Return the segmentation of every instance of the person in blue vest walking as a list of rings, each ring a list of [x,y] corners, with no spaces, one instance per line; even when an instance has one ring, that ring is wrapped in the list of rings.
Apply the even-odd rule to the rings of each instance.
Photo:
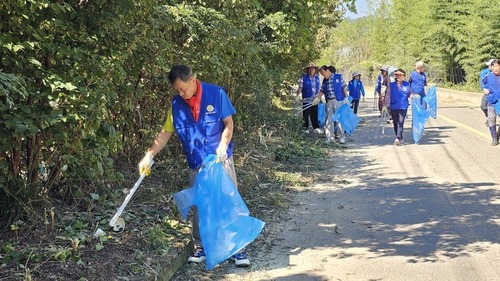
[[[309,133],[309,120],[315,133],[321,133],[321,129],[319,127],[318,112],[318,108],[317,104],[312,106],[311,104],[315,97],[318,93],[320,85],[320,80],[318,74],[318,67],[314,63],[310,63],[308,66],[304,67],[305,74],[301,77],[299,87],[297,91],[297,96],[302,96],[303,114],[303,120],[304,132]]]
[[[361,96],[365,97],[365,91],[361,79],[360,81],[361,75],[361,74],[357,72],[353,72],[352,75],[352,80],[348,82],[347,90],[350,97],[352,97],[352,102],[351,108],[353,108],[354,113],[357,114],[359,103]]]
[[[416,63],[415,70],[413,70],[410,74],[409,82],[412,93],[412,98],[415,99],[420,99],[420,103],[424,104],[425,109],[426,105],[424,100],[423,99],[425,96],[427,84],[426,74],[424,73],[425,69],[425,64],[423,61],[419,61],[417,62]]]
[[[320,69],[320,73],[324,78],[319,94],[313,99],[313,104],[318,104],[323,96],[324,94],[326,101],[326,113],[325,134],[327,139],[326,143],[335,142],[335,123],[337,123],[338,129],[337,131],[339,135],[339,143],[344,144],[345,142],[345,134],[341,124],[332,120],[332,117],[335,113],[337,109],[345,103],[347,103],[347,94],[346,85],[341,74],[337,73],[335,67],[323,65]]]
[[[485,76],[492,72],[492,63],[494,60],[495,59],[490,59],[489,61],[485,63],[486,67],[486,68],[481,71],[479,76],[480,88],[482,92],[486,86],[487,85],[484,85],[482,81]],[[487,95],[483,95],[480,106],[481,110],[482,110],[486,117],[488,117],[487,104]]]
[[[399,68],[394,73],[395,78],[396,82],[390,82],[387,91],[390,98],[390,102],[389,106],[391,113],[393,121],[394,130],[396,137],[394,144],[400,146],[403,142],[403,135],[404,123],[409,105],[409,100],[411,93],[410,83],[404,80],[406,73],[403,69]]]
[[[216,154],[218,161],[222,162],[223,166],[237,188],[236,174],[234,169],[233,152],[233,143],[232,139],[234,125],[232,117],[236,112],[224,89],[218,86],[202,82],[197,79],[191,68],[185,65],[174,65],[169,73],[168,78],[172,86],[178,93],[173,97],[171,106],[167,114],[165,123],[139,164],[139,172],[149,174],[149,168],[152,163],[154,156],[164,148],[175,131],[178,135],[188,162],[189,170],[189,183],[192,187],[199,170],[203,161],[209,154]],[[194,207],[192,223],[192,236],[195,247],[194,253],[187,261],[198,263],[205,261],[206,257],[200,236],[198,212]],[[243,251],[232,257],[237,266],[248,266],[250,262],[245,252]]]
[[[496,112],[494,105],[498,103],[500,98],[500,62],[498,59],[494,59],[491,63],[491,69],[492,71],[483,78],[482,82],[484,86],[483,91],[486,97],[487,101],[487,111],[488,115],[487,122],[492,139],[491,145],[495,146],[498,145],[498,138],[496,124],[496,117],[500,112]]]

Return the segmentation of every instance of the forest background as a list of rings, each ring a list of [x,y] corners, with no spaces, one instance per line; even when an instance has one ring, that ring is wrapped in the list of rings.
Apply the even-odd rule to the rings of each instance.
[[[321,148],[311,147],[300,133],[300,120],[290,114],[293,103],[289,88],[297,83],[306,63],[332,64],[348,78],[353,70],[362,73],[366,84],[374,84],[380,65],[392,65],[411,71],[418,60],[426,61],[429,81],[444,86],[479,91],[478,76],[486,61],[499,56],[500,6],[484,0],[393,0],[367,1],[369,9],[366,16],[353,20],[344,18],[346,10],[355,11],[355,0],[315,1],[289,0],[198,0],[194,1],[156,0],[89,1],[7,0],[0,2],[0,158],[0,218],[2,233],[0,255],[3,267],[14,264],[25,277],[27,260],[35,261],[32,250],[18,237],[38,229],[56,228],[54,224],[66,225],[58,231],[51,229],[52,236],[81,234],[81,244],[87,244],[96,225],[102,224],[123,198],[122,187],[131,185],[137,178],[136,165],[160,128],[174,93],[165,78],[173,64],[191,65],[200,79],[225,88],[238,112],[235,116],[237,149],[235,156],[241,192],[252,203],[276,205],[281,202],[279,192],[269,191],[262,195],[259,186],[269,183],[282,187],[298,178],[285,170],[278,171],[272,167],[300,163],[321,155]],[[178,141],[173,141],[157,158],[156,168],[165,204],[171,204],[168,196],[186,186],[186,164]],[[70,248],[60,246],[39,255],[58,260],[77,255]],[[76,213],[85,213],[86,219],[75,219]],[[258,193],[260,200],[252,200]]]

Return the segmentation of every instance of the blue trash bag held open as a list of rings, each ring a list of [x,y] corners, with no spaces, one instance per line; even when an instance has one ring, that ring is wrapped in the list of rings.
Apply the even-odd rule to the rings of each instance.
[[[423,99],[427,104],[427,111],[428,115],[435,119],[436,119],[437,115],[437,97],[436,86],[431,86],[428,90],[426,95]]]
[[[429,114],[427,111],[425,102],[423,102],[421,98],[413,98],[412,101],[412,124],[413,138],[415,143],[418,144],[420,140],[423,135],[424,129],[425,124],[429,116]]]
[[[198,209],[200,235],[206,255],[206,267],[208,270],[213,268],[218,264],[226,260],[241,250],[255,239],[261,232],[265,224],[263,221],[250,216],[249,211],[241,196],[227,173],[224,169],[221,163],[216,163],[216,155],[209,155],[202,164],[203,167],[196,177],[193,187],[181,191],[174,194],[174,200],[184,220],[186,219],[191,205],[198,207]]]
[[[360,121],[360,119],[353,111],[350,107],[349,104],[346,103],[341,106],[338,109],[332,117],[333,121],[338,121],[342,126],[342,127],[347,134],[351,135]]]
[[[326,115],[325,108],[325,104],[322,102],[320,102],[317,107],[318,111],[318,120],[319,126],[320,128],[324,128],[325,124]]]

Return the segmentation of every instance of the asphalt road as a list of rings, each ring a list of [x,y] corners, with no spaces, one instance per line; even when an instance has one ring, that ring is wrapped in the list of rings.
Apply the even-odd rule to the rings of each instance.
[[[484,116],[476,104],[470,104],[446,98],[438,101],[438,117],[427,122],[424,135],[419,145],[413,144],[410,126],[411,118],[407,119],[404,137],[406,144],[399,146],[392,145],[395,137],[392,125],[386,124],[374,109],[372,99],[367,99],[361,106],[359,114],[363,121],[347,145],[349,149],[335,151],[325,164],[332,167],[324,176],[333,179],[311,187],[310,191],[301,193],[295,199],[295,204],[282,221],[268,224],[266,236],[256,240],[249,252],[252,263],[251,268],[239,269],[228,263],[210,273],[192,267],[177,277],[181,280],[189,275],[194,280],[208,279],[225,280],[466,280],[500,280],[500,166],[500,146],[491,146]]]

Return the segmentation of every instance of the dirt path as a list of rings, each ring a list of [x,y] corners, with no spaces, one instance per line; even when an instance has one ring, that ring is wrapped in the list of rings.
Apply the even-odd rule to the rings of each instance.
[[[475,107],[441,100],[438,120],[429,120],[421,145],[411,144],[410,121],[406,122],[405,139],[408,144],[398,147],[391,144],[394,139],[392,125],[385,124],[372,109],[373,102],[367,100],[361,107],[360,115],[364,123],[359,127],[347,149],[336,152],[325,164],[332,167],[325,177],[333,177],[331,181],[313,186],[309,191],[297,194],[294,205],[287,214],[275,221],[268,221],[266,231],[247,249],[253,265],[249,268],[241,269],[228,262],[207,273],[202,265],[186,265],[173,280],[426,280],[500,280],[500,186],[499,164],[500,147],[491,147],[481,132],[485,131],[482,113]]]

